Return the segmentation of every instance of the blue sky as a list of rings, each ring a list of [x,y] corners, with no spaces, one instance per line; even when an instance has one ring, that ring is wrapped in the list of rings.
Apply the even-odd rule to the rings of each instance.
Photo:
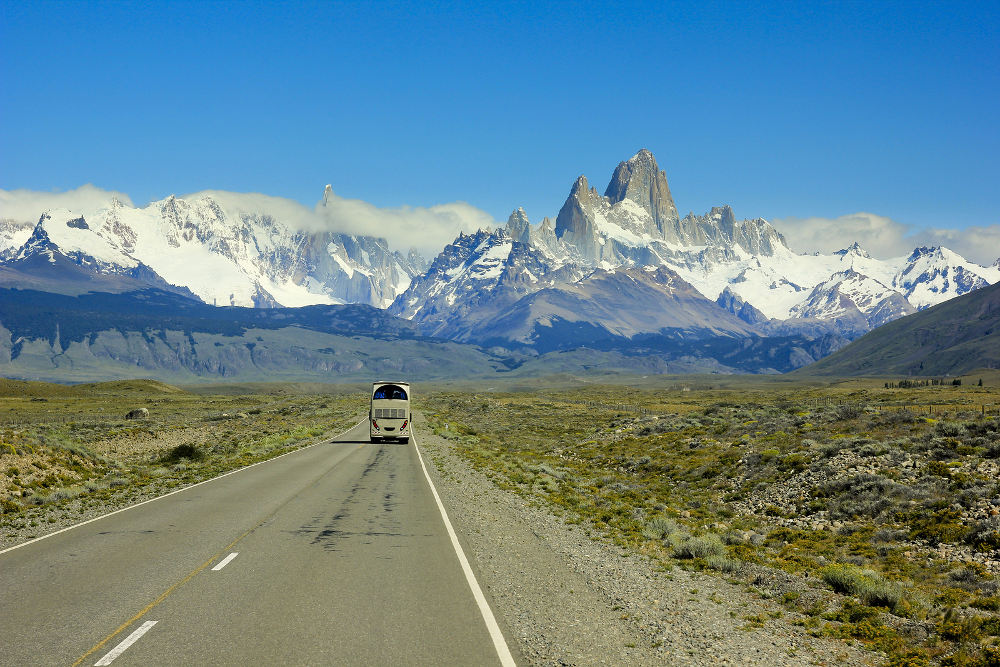
[[[679,211],[702,213],[713,205],[730,203],[739,217],[832,220],[864,210],[887,218],[908,234],[923,228],[991,228],[1000,223],[996,195],[1000,172],[1000,5],[993,3],[519,3],[474,5],[469,3],[54,3],[6,1],[0,13],[0,188],[62,191],[88,183],[129,194],[135,203],[206,189],[267,193],[314,205],[328,182],[337,194],[387,208],[465,201],[502,221],[515,206],[524,206],[533,222],[557,213],[574,179],[583,172],[602,192],[616,164],[646,146],[666,171]]]

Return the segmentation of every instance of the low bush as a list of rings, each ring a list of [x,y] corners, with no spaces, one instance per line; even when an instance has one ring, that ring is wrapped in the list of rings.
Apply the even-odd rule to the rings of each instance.
[[[722,555],[710,555],[705,558],[705,563],[708,568],[727,573],[731,573],[739,571],[745,566],[742,561]]]
[[[7,498],[2,498],[0,501],[0,514],[13,514],[21,512],[21,506],[14,501]]]
[[[184,443],[175,447],[161,457],[160,461],[166,463],[171,463],[178,462],[182,459],[199,460],[205,457],[205,452],[192,443]]]
[[[912,424],[917,422],[919,417],[914,413],[906,408],[901,410],[891,410],[883,412],[879,415],[877,422],[879,425],[890,426],[894,426]]]
[[[957,511],[945,507],[931,512],[919,511],[911,516],[909,522],[912,528],[911,537],[928,540],[931,544],[952,543],[960,541],[969,534],[969,528],[960,522],[961,514]]]
[[[724,545],[719,537],[713,534],[701,536],[692,536],[679,543],[675,548],[673,552],[674,557],[683,559],[704,558],[712,556],[722,556],[725,551]]]
[[[884,607],[895,611],[904,599],[904,591],[901,585],[889,581],[876,572],[848,564],[836,564],[822,569],[820,573],[821,578],[836,592],[853,596],[859,599],[863,604],[874,607]]]
[[[906,493],[906,487],[884,476],[865,473],[822,483],[814,489],[813,495],[818,498],[831,498],[827,505],[831,518],[838,519],[853,519],[859,517],[875,519],[883,516],[896,506],[895,500]]]
[[[964,539],[966,543],[978,550],[985,551],[1000,549],[1000,517],[994,516],[978,522],[969,532]]]
[[[864,412],[864,406],[860,404],[841,404],[835,409],[834,414],[838,420],[846,420],[855,419],[861,416]]]
[[[678,531],[678,526],[672,519],[657,516],[647,522],[642,533],[645,538],[657,540],[672,535]]]

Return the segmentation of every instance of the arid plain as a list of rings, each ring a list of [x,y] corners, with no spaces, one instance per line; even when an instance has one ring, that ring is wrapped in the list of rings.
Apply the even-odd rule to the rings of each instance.
[[[840,381],[726,376],[642,379],[610,385],[568,377],[515,385],[435,384],[416,391],[417,431],[442,437],[450,453],[488,477],[500,492],[517,495],[595,540],[648,560],[659,572],[698,571],[740,586],[766,606],[739,619],[748,631],[784,623],[810,635],[860,646],[872,665],[996,665],[1000,652],[1000,373],[986,372],[903,387],[891,378]],[[5,547],[323,439],[363,419],[367,409],[364,387],[295,384],[214,386],[187,390],[148,381],[65,386],[4,381],[0,412],[0,547]],[[127,411],[148,409],[148,418],[124,419]]]

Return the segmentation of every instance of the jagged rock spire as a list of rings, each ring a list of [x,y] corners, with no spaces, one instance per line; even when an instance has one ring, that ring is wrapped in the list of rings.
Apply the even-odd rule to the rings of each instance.
[[[651,214],[662,239],[665,229],[675,227],[679,219],[678,213],[671,194],[664,171],[660,170],[651,151],[642,149],[628,160],[620,163],[614,172],[605,193],[613,205],[625,199],[629,199],[637,203]]]
[[[529,239],[530,222],[523,207],[519,207],[511,213],[507,222],[506,229],[512,239],[523,243],[527,243]]]

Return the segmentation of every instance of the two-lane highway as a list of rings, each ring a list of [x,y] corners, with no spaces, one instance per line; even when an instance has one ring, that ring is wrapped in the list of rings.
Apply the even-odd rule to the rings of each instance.
[[[0,664],[162,665],[175,664],[512,664],[508,649],[448,527],[414,444],[367,444],[367,421],[332,441],[304,449],[0,554]]]

